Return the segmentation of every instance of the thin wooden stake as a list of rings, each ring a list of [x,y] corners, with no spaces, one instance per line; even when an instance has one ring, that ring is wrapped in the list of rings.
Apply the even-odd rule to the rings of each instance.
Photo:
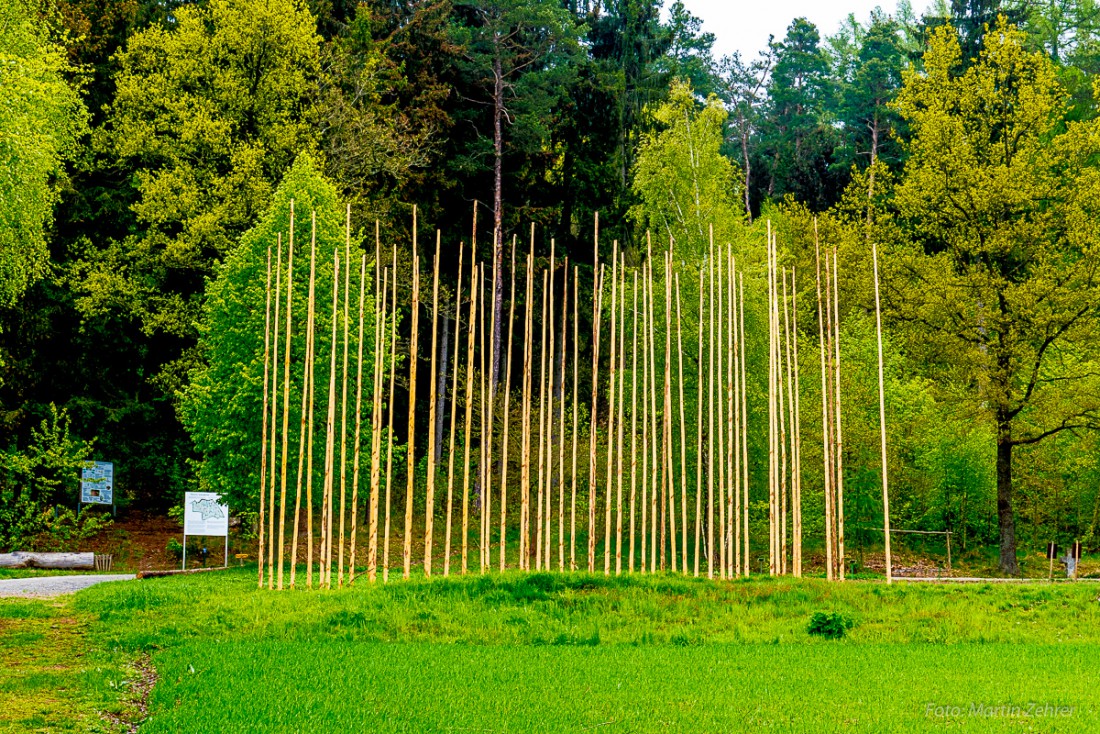
[[[292,532],[292,541],[289,585],[291,589],[295,588],[302,493],[303,476],[305,468],[306,433],[307,427],[307,411],[309,405],[312,364],[312,307],[307,303],[307,318],[305,352],[303,364],[302,396],[300,410],[299,452],[296,481],[294,520]],[[307,506],[307,511],[311,511],[311,507]]]
[[[506,357],[506,379],[504,395],[503,422],[500,498],[501,505],[499,566],[502,573],[506,567],[506,539],[507,493],[509,439],[510,413],[510,401],[514,331],[515,299],[515,261],[516,239],[513,235],[510,276],[510,301],[508,325],[508,343]]]
[[[741,339],[740,344],[740,373],[741,395],[741,411],[744,418],[744,429],[741,434],[742,448],[742,477],[743,487],[742,508],[744,513],[742,538],[744,545],[743,553],[744,573],[745,578],[750,575],[750,567],[749,554],[750,547],[749,536],[749,480],[747,410],[746,350],[744,320],[744,276],[742,271],[739,277],[739,314]]]
[[[461,573],[465,575],[468,571],[468,537],[469,515],[471,433],[472,427],[474,398],[473,391],[474,384],[473,373],[478,301],[480,284],[479,271],[472,252],[471,263],[471,292],[466,365],[466,393],[465,404],[463,476]]]
[[[521,471],[520,493],[521,505],[521,525],[519,566],[521,570],[529,570],[530,550],[530,452],[531,431],[530,426],[531,400],[531,364],[533,356],[532,334],[533,326],[533,287],[534,225],[531,224],[530,247],[527,261],[525,286],[526,290],[524,325],[524,349],[521,416],[522,420]]]
[[[700,567],[700,555],[702,520],[702,501],[703,493],[702,488],[703,466],[703,354],[704,332],[703,316],[704,312],[704,274],[701,266],[699,272],[698,340],[697,375],[696,393],[697,409],[696,421],[697,429],[696,474],[696,500],[693,573],[695,577],[699,577]]]
[[[622,570],[623,493],[623,447],[625,412],[624,402],[625,342],[625,256],[620,256],[622,260],[619,271],[620,277],[619,294],[619,340],[617,352],[618,358],[618,416],[616,421],[617,431],[617,458],[616,473],[617,477],[616,528],[616,575],[620,574]]]
[[[340,420],[340,520],[338,546],[338,586],[342,587],[344,579],[344,558],[346,510],[347,446],[347,407],[349,348],[349,316],[351,259],[350,254],[350,203],[347,207],[344,270],[343,347],[341,380],[342,384],[342,392]]]
[[[726,340],[723,329],[728,331],[726,313],[729,305],[724,303],[723,270],[723,254],[720,246],[717,252],[716,268],[717,266],[716,327],[717,336],[716,365],[717,402],[716,407],[718,479],[718,495],[717,499],[719,507],[718,536],[714,550],[722,579],[727,578],[728,572],[727,554],[728,548],[726,541],[729,525],[727,514],[727,500],[730,479],[727,475],[727,455],[725,422],[725,412],[723,408],[723,397],[728,381],[730,354],[723,361],[723,354],[726,350]],[[727,272],[730,266],[727,259],[725,266]]]
[[[353,446],[353,458],[351,520],[351,533],[349,559],[349,585],[354,582],[356,565],[359,474],[361,446],[362,371],[364,332],[364,314],[366,263],[366,254],[361,256],[361,272],[359,302],[359,327],[358,332],[355,425],[355,432]]]
[[[383,583],[387,582],[390,563],[391,498],[392,476],[393,428],[397,335],[397,268],[396,245],[393,249],[392,268],[393,277],[392,284],[392,296],[391,300],[394,317],[391,332],[390,369],[388,399],[386,476],[386,503],[384,538]]]
[[[326,422],[326,446],[322,527],[323,549],[321,556],[322,567],[320,585],[331,587],[331,573],[332,511],[332,499],[334,476],[336,393],[336,365],[340,260],[338,250],[334,254],[332,324],[330,344],[330,373],[327,417]]]
[[[258,589],[263,587],[265,564],[265,524],[267,484],[266,477],[269,438],[268,429],[268,413],[270,369],[271,299],[271,249],[269,245],[267,253],[267,264],[265,290],[264,372],[263,385],[262,428],[261,453],[260,488],[259,494],[260,500],[258,520],[259,529],[258,550]]]
[[[276,495],[277,437],[278,386],[280,321],[282,256],[282,239],[280,234],[277,240],[276,267],[276,285],[274,294],[274,309],[272,351],[272,364],[270,442],[270,470],[269,477],[267,566],[268,570],[268,590],[274,589],[275,541]]]
[[[821,362],[822,426],[823,436],[823,461],[826,547],[826,569],[827,579],[832,580],[834,573],[832,524],[833,519],[831,502],[832,466],[830,455],[831,428],[828,381],[828,373],[826,361],[828,350],[825,334],[825,308],[822,296],[822,280],[820,246],[816,218],[815,220],[815,253],[817,273],[817,292],[820,354]]]
[[[636,522],[637,466],[637,376],[638,370],[637,347],[638,325],[638,274],[636,268],[633,273],[632,304],[631,396],[631,476],[629,534],[628,571],[633,573],[635,569]]]
[[[658,472],[658,447],[660,443],[657,431],[657,421],[659,414],[657,408],[657,367],[655,342],[656,328],[654,302],[654,280],[652,264],[652,250],[648,231],[647,233],[647,260],[650,264],[647,277],[649,322],[651,331],[649,341],[650,383],[647,387],[650,398],[651,435],[653,439],[651,443],[651,460],[653,468],[653,482],[650,509],[650,569],[655,572],[658,568],[658,541],[660,526],[658,518],[658,507],[663,488],[660,484],[660,476]]]
[[[597,464],[596,452],[597,444],[597,411],[599,355],[603,284],[602,270],[598,260],[598,211],[595,216],[594,245],[594,284],[596,295],[593,300],[592,381],[591,407],[589,425],[590,451],[590,463],[588,497],[589,511],[588,534],[588,572],[595,572],[596,516]]]
[[[663,412],[662,420],[664,437],[663,463],[665,468],[662,472],[666,475],[665,490],[662,496],[662,516],[661,565],[664,570],[664,558],[666,543],[666,527],[665,516],[667,516],[667,535],[670,554],[670,567],[673,572],[677,572],[675,494],[673,448],[673,428],[671,386],[671,339],[672,261],[670,240],[670,249],[665,259],[665,322]]]
[[[576,560],[576,514],[578,439],[579,423],[578,409],[579,403],[578,387],[579,365],[579,267],[574,265],[574,287],[573,291],[574,301],[573,378],[573,398],[572,402],[573,412],[571,489],[570,530],[570,570],[575,571],[577,567]]]
[[[617,371],[617,341],[616,337],[617,317],[618,255],[618,240],[613,243],[610,322],[610,371],[608,391],[608,404],[609,402],[605,509],[604,550],[604,573],[609,576],[612,545],[612,513],[613,461],[615,434],[615,400],[616,394],[615,379]]]
[[[563,272],[563,291],[561,309],[560,389],[559,422],[559,462],[558,477],[559,497],[558,520],[558,543],[559,571],[564,571],[565,565],[564,532],[565,464],[565,391],[566,369],[566,352],[568,289],[569,282],[568,277],[569,260],[566,256]]]
[[[413,261],[411,311],[410,363],[409,368],[409,389],[407,459],[407,478],[403,552],[403,578],[409,578],[411,570],[411,563],[414,495],[416,471],[415,450],[415,432],[418,350],[420,296],[419,292],[420,270],[417,237],[417,207],[413,207],[413,236],[412,241]]]
[[[710,229],[710,254],[708,271],[709,283],[708,292],[709,296],[708,385],[708,441],[707,464],[707,537],[706,548],[709,579],[713,579],[715,558],[714,537],[714,455],[716,446],[714,405],[715,391],[715,310],[714,280],[715,269],[713,235],[713,225]]]
[[[376,284],[379,294],[375,301],[380,301],[380,307],[376,312],[374,378],[372,406],[372,429],[369,544],[368,555],[368,581],[374,583],[377,578],[378,552],[378,529],[380,502],[381,438],[382,430],[382,381],[386,354],[384,340],[387,317],[387,293],[389,272],[387,268],[382,274],[381,283]],[[376,248],[376,272],[380,258],[380,249]]]
[[[545,491],[545,423],[546,402],[547,354],[546,346],[548,298],[548,273],[544,269],[543,276],[541,331],[540,340],[539,407],[538,477],[536,517],[536,570],[542,570],[543,566],[544,532],[543,514]]]
[[[677,327],[677,344],[678,366],[680,430],[681,495],[682,571],[686,576],[688,572],[688,516],[687,511],[688,503],[686,470],[687,464],[685,402],[684,395],[683,342],[683,327],[679,273],[677,272],[675,276]]]
[[[307,589],[312,589],[313,572],[314,538],[313,522],[314,514],[313,491],[314,459],[313,455],[315,403],[316,319],[316,211],[311,213],[311,246],[308,314],[307,319],[308,323],[309,367],[308,389],[309,393],[307,436],[306,504],[307,508]]]
[[[461,296],[462,270],[464,251],[464,243],[460,243],[458,269],[458,277],[455,292],[455,337],[454,360],[452,372],[451,407],[448,458],[448,467],[444,561],[443,576],[449,576],[451,555],[454,487],[454,460],[457,413],[458,380],[460,360],[461,330]]]
[[[791,275],[792,297],[792,303],[794,378],[794,419],[795,459],[794,468],[796,483],[796,497],[794,507],[796,526],[794,541],[796,545],[794,561],[796,578],[802,576],[803,557],[802,548],[802,499],[800,407],[800,386],[798,352],[798,338],[799,337],[797,303],[798,305],[796,271],[792,268]]]
[[[839,271],[837,257],[837,248],[834,244],[833,255],[833,296],[835,368],[835,396],[836,464],[836,482],[837,500],[836,504],[837,520],[837,553],[839,568],[839,580],[845,580],[844,513],[843,450],[841,387],[840,338],[840,319],[838,285]]]
[[[642,464],[640,535],[640,569],[643,573],[650,569],[648,550],[650,518],[649,514],[650,496],[650,419],[646,406],[647,400],[646,396],[650,383],[650,365],[648,345],[652,330],[648,307],[648,269],[650,265],[648,259],[643,265],[641,282],[642,298],[641,310],[642,320],[642,394],[641,398],[642,408],[642,431],[641,442]]]
[[[487,355],[486,350],[485,295],[486,287],[485,264],[480,264],[479,269],[478,288],[479,307],[477,328],[479,337],[479,372],[478,379],[480,408],[478,412],[479,437],[478,484],[479,538],[478,545],[480,570],[484,574],[486,563],[485,551],[487,544],[487,500],[489,495],[487,488],[489,474],[488,470],[489,454],[486,440],[489,430],[487,425],[486,370]]]
[[[872,243],[872,251],[875,283],[876,325],[878,349],[878,373],[881,451],[884,521],[885,553],[885,561],[887,584],[893,583],[890,523],[886,423],[884,397],[884,378],[882,336],[881,315],[877,251],[877,245]]]
[[[491,526],[492,476],[491,472],[493,449],[492,449],[495,412],[496,378],[494,377],[497,360],[493,341],[497,332],[496,309],[491,307],[489,338],[490,343],[489,358],[491,362],[489,366],[488,415],[484,437],[486,458],[483,491],[483,512],[482,573],[487,573],[491,565]],[[502,275],[494,257],[492,288],[490,292],[490,301],[494,303],[498,287],[498,280]]]
[[[428,446],[428,470],[425,508],[424,555],[424,574],[430,577],[432,573],[432,553],[434,537],[434,521],[436,478],[436,433],[435,428],[437,419],[438,375],[437,364],[438,340],[439,273],[441,241],[441,233],[437,228],[436,249],[433,266],[432,335],[430,367],[429,417]]]

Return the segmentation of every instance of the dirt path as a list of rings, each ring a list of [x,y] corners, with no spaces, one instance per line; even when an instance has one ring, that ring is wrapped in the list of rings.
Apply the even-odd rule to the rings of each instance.
[[[75,592],[99,583],[115,581],[133,580],[136,576],[132,574],[115,574],[111,575],[92,575],[48,576],[0,580],[0,597],[51,597]]]

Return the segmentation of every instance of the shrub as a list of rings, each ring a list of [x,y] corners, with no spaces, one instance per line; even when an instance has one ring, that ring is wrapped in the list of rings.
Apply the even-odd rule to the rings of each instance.
[[[812,616],[807,630],[810,635],[819,636],[829,639],[839,639],[844,637],[847,631],[854,626],[853,620],[842,613],[836,612],[831,613],[815,612]]]

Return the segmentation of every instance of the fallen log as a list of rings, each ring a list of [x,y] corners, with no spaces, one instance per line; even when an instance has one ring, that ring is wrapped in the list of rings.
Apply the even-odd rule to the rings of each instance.
[[[95,570],[95,554],[91,552],[83,553],[44,553],[14,552],[16,553],[0,554],[0,568],[23,569],[27,568],[77,570]]]
[[[197,573],[228,570],[229,566],[219,566],[217,567],[206,567],[189,569],[159,570],[148,570],[139,572],[136,576],[137,579],[141,579],[158,578],[179,575],[188,575]]]

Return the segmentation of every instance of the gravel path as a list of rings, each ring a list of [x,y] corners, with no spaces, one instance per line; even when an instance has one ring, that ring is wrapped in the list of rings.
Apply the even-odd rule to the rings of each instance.
[[[107,575],[88,575],[50,576],[10,579],[0,579],[0,597],[50,597],[69,593],[73,593],[102,582],[133,580],[136,576],[132,574],[109,574]]]

